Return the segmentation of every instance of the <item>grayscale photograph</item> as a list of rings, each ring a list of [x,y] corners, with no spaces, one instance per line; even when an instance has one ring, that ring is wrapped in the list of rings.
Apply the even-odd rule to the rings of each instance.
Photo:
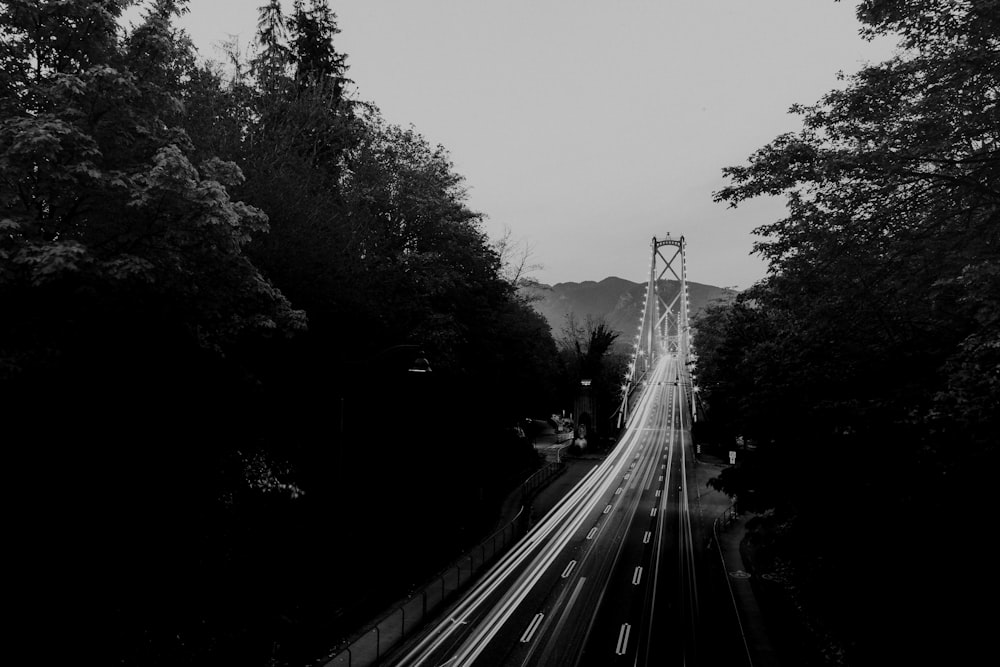
[[[7,603],[13,665],[86,664],[143,667],[864,667],[983,664],[995,650],[997,592],[990,546],[1000,465],[1000,0],[0,0],[0,442],[7,457]]]

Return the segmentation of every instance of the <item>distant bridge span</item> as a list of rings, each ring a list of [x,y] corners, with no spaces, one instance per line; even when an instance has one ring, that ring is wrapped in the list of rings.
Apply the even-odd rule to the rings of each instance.
[[[618,426],[628,422],[632,412],[630,401],[635,389],[640,387],[660,356],[668,355],[676,359],[680,377],[678,381],[693,418],[697,418],[693,393],[694,389],[690,369],[693,358],[689,318],[689,296],[686,278],[686,242],[684,236],[674,238],[668,233],[663,239],[652,237],[648,282],[646,287],[644,308],[633,344],[633,350],[621,390],[622,400],[618,412]],[[669,271],[681,287],[669,304],[659,296],[657,285]]]

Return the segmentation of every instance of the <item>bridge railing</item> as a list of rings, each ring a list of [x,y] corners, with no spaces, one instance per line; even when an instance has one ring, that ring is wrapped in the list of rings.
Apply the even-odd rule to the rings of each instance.
[[[378,664],[387,653],[411,636],[489,564],[516,542],[528,529],[528,514],[524,504],[532,494],[553,476],[562,470],[565,464],[549,462],[520,484],[521,508],[512,520],[482,541],[449,567],[441,572],[408,598],[366,629],[359,633],[332,655],[317,663],[325,667],[366,667]]]

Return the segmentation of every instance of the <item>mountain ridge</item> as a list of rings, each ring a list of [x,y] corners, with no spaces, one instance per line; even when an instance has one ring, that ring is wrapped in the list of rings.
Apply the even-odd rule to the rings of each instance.
[[[528,297],[532,305],[548,322],[554,337],[561,338],[568,314],[572,313],[579,324],[584,324],[588,318],[603,318],[612,329],[619,332],[621,341],[631,339],[625,335],[637,327],[641,316],[646,282],[635,282],[615,276],[609,276],[599,281],[563,282],[550,285],[541,283],[532,284],[521,288],[521,293]],[[688,281],[689,314],[693,318],[714,300],[731,298],[737,291],[728,288]],[[679,282],[675,280],[659,280],[657,290],[666,304],[672,304],[679,290]]]

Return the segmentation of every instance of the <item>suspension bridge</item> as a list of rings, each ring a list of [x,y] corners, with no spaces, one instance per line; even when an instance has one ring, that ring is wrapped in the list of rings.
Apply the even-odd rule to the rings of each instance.
[[[729,653],[729,644],[704,632],[711,616],[710,577],[697,576],[706,567],[711,523],[701,511],[701,495],[691,436],[696,396],[689,365],[693,358],[689,313],[685,239],[668,236],[651,241],[649,275],[641,316],[616,415],[622,432],[613,450],[590,470],[549,512],[483,570],[462,593],[440,609],[437,619],[413,630],[385,655],[356,643],[326,664],[330,667],[378,664],[407,666],[516,665],[564,666],[745,664],[745,654]],[[382,639],[382,630],[376,628],[375,641]]]
[[[686,274],[686,244],[684,236],[672,238],[669,233],[661,240],[653,236],[650,246],[649,274],[644,297],[644,305],[634,342],[633,349],[622,387],[622,402],[616,413],[618,428],[629,421],[630,413],[630,399],[643,384],[659,358],[668,356],[676,360],[679,376],[679,386],[691,411],[692,419],[696,419],[695,389],[690,372],[690,364],[694,361],[689,320],[689,298]],[[669,271],[678,287],[669,303],[661,297],[659,288]]]

